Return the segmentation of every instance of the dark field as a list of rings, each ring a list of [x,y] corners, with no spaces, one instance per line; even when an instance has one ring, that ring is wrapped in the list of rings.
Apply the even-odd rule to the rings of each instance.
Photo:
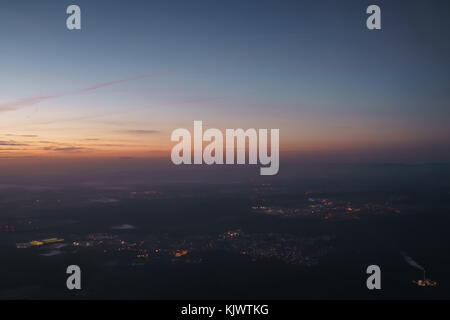
[[[139,184],[107,189],[79,187],[38,190],[4,188],[1,199],[0,230],[0,298],[22,298],[205,299],[308,299],[329,298],[333,299],[362,298],[415,299],[450,298],[450,276],[448,269],[450,262],[450,207],[448,166],[398,166],[368,167],[349,176],[348,171],[332,170],[326,178],[296,178],[249,182],[242,181],[207,184],[203,182],[147,185]],[[72,264],[80,265],[82,272],[82,291],[73,292],[66,289],[66,267]],[[369,291],[366,287],[366,267],[372,264],[380,265],[382,273],[382,291]],[[423,277],[422,271],[409,265],[401,255],[403,250],[427,270],[427,277],[439,283],[436,287],[418,287],[411,282]],[[65,239],[60,243],[17,248],[17,244],[50,238]],[[255,211],[255,205],[264,208]]]

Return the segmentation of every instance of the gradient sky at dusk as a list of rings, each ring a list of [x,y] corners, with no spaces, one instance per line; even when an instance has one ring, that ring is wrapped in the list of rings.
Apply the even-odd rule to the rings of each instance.
[[[232,0],[205,1],[131,0],[125,1],[1,0],[0,8],[0,156],[4,158],[28,156],[148,156],[166,154],[173,144],[170,140],[171,131],[179,127],[192,128],[193,120],[203,120],[206,127],[229,128],[280,128],[283,152],[331,153],[342,152],[351,157],[370,154],[367,159],[390,161],[398,160],[445,161],[450,160],[450,25],[448,1],[296,1]],[[368,31],[365,25],[365,10],[369,4],[379,4],[382,10],[382,31]],[[82,9],[82,31],[66,30],[66,7],[77,3]]]

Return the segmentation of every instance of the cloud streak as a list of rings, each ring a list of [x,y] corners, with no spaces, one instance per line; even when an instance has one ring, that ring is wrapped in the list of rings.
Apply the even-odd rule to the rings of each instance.
[[[58,94],[37,96],[29,97],[6,103],[0,105],[0,112],[4,112],[17,110],[26,107],[34,105],[44,101],[67,96],[74,95],[82,94],[98,90],[107,87],[136,80],[146,79],[147,78],[153,77],[156,75],[144,75],[123,79],[117,80],[95,84],[91,86],[77,90]]]
[[[56,96],[58,95],[51,95],[49,96],[37,96],[20,99],[16,101],[11,102],[2,104],[0,104],[0,112],[11,111],[12,111],[25,107],[31,106],[46,100],[58,97]]]
[[[0,146],[28,146],[28,144],[20,143],[13,141],[0,141]]]
[[[4,134],[4,136],[19,137],[31,138],[32,137],[38,137],[38,135],[30,134]]]
[[[120,130],[116,132],[125,134],[136,135],[147,135],[160,133],[160,131],[158,130]]]
[[[87,150],[87,148],[81,147],[77,147],[71,146],[73,147],[45,147],[44,150],[48,151],[65,152],[76,152],[83,151]]]

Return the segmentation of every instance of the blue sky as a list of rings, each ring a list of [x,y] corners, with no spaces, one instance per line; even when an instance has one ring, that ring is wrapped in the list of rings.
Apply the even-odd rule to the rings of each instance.
[[[449,88],[450,22],[447,18],[449,6],[445,1],[206,1],[125,1],[5,0],[0,3],[0,121],[5,133],[32,134],[69,146],[81,145],[81,139],[95,139],[153,149],[164,148],[169,142],[170,131],[180,126],[188,127],[198,118],[213,127],[259,127],[280,128],[285,148],[314,151],[367,148],[382,149],[434,147],[428,153],[438,159],[450,141],[448,128],[450,92]],[[368,31],[365,26],[365,8],[372,3],[382,8],[382,31]],[[70,31],[65,28],[66,9],[69,4],[78,4],[82,11],[82,31]],[[125,137],[117,133],[133,130],[157,131],[161,133],[152,137]],[[64,94],[112,82],[98,89],[76,94]],[[53,97],[30,103],[28,99],[42,96]]]

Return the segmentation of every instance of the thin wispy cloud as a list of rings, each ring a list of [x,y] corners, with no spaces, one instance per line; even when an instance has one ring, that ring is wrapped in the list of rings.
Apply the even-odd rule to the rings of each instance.
[[[19,137],[23,137],[27,138],[38,137],[38,135],[30,134],[4,134],[4,136]]]
[[[25,98],[10,102],[2,104],[0,104],[0,112],[11,111],[12,111],[25,107],[31,106],[46,100],[58,97],[57,95],[52,95],[54,96],[37,96]]]
[[[136,135],[148,135],[160,133],[160,131],[158,130],[120,130],[116,132],[125,134]]]
[[[164,101],[161,103],[167,105],[189,104],[206,105],[223,100],[225,99],[222,97],[208,97],[206,98],[201,98],[181,99],[175,99]]]
[[[135,80],[145,79],[146,78],[152,77],[155,75],[144,75],[142,76],[138,76],[130,78],[100,83],[92,86],[75,91],[74,91],[70,94],[79,94],[96,90],[117,84],[124,83]]]
[[[13,141],[0,141],[0,146],[27,146],[29,145],[24,143]]]
[[[82,121],[89,120],[106,116],[103,114],[95,114],[93,115],[89,115],[77,117],[73,117],[61,118],[54,119],[43,121],[37,121],[31,122],[35,125],[46,125],[50,124],[67,122]]]
[[[14,101],[0,104],[0,112],[12,111],[31,106],[40,103],[40,102],[53,99],[72,95],[76,95],[90,92],[118,84],[125,83],[130,81],[139,80],[152,77],[156,75],[144,75],[123,79],[117,80],[95,84],[91,86],[77,90],[63,93],[48,95],[28,97],[24,98]]]
[[[87,150],[87,148],[81,147],[71,146],[73,147],[48,147],[42,148],[47,151],[64,152],[78,152]]]

